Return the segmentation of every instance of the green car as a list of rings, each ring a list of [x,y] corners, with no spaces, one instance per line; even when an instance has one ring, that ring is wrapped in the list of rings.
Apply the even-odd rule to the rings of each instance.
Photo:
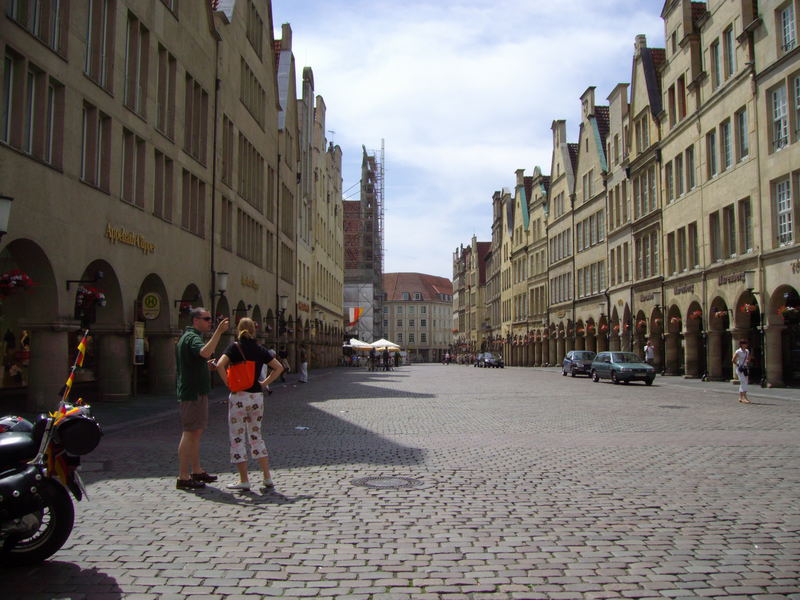
[[[645,363],[635,353],[611,351],[598,353],[591,364],[591,377],[594,382],[598,382],[602,379],[609,379],[616,384],[623,382],[627,384],[631,381],[644,381],[648,386],[652,384],[655,378],[655,368]]]

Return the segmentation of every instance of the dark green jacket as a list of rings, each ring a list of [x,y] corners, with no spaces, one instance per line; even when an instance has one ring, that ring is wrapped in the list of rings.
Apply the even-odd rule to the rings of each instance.
[[[200,352],[205,345],[201,333],[189,325],[184,331],[176,346],[176,366],[177,394],[180,401],[194,401],[201,395],[207,395],[211,388],[211,378],[207,363],[207,359],[201,356]]]

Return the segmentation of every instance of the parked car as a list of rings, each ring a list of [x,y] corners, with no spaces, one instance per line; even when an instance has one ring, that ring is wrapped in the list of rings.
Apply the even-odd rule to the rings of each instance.
[[[579,374],[591,375],[591,368],[592,362],[596,355],[596,352],[581,350],[574,350],[567,353],[562,364],[562,376],[569,374],[573,377]]]
[[[497,368],[503,368],[504,366],[503,356],[498,353],[486,352],[478,355],[475,364],[476,367]]]
[[[620,382],[628,383],[632,381],[644,381],[648,386],[652,384],[656,375],[654,367],[645,363],[637,354],[629,352],[600,352],[594,359],[591,365],[591,376],[593,381],[597,382],[601,379],[609,379],[616,384]]]

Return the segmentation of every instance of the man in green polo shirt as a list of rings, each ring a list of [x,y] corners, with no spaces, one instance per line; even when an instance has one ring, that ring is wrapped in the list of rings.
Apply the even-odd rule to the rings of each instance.
[[[211,388],[211,379],[210,368],[216,368],[211,358],[220,340],[221,336],[229,327],[229,321],[226,317],[219,324],[208,342],[204,342],[203,335],[212,329],[212,317],[205,308],[198,307],[191,310],[192,325],[185,329],[176,347],[177,394],[180,402],[181,421],[183,430],[178,450],[179,458],[179,477],[175,488],[191,490],[203,488],[206,483],[215,481],[217,477],[209,474],[200,467],[200,439],[208,424],[208,394]]]

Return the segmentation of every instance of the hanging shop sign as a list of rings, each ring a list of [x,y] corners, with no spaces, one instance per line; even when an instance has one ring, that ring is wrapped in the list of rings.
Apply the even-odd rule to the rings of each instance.
[[[159,295],[153,291],[144,295],[141,302],[141,308],[144,319],[149,320],[156,320],[160,314],[161,306],[161,300]]]
[[[141,321],[136,321],[134,324],[134,341],[133,364],[136,365],[143,365],[145,357],[145,323]]]
[[[127,230],[122,227],[114,227],[108,222],[105,231],[105,236],[112,244],[116,244],[117,242],[139,248],[145,254],[151,254],[155,252],[156,245],[148,240],[141,234]]]

